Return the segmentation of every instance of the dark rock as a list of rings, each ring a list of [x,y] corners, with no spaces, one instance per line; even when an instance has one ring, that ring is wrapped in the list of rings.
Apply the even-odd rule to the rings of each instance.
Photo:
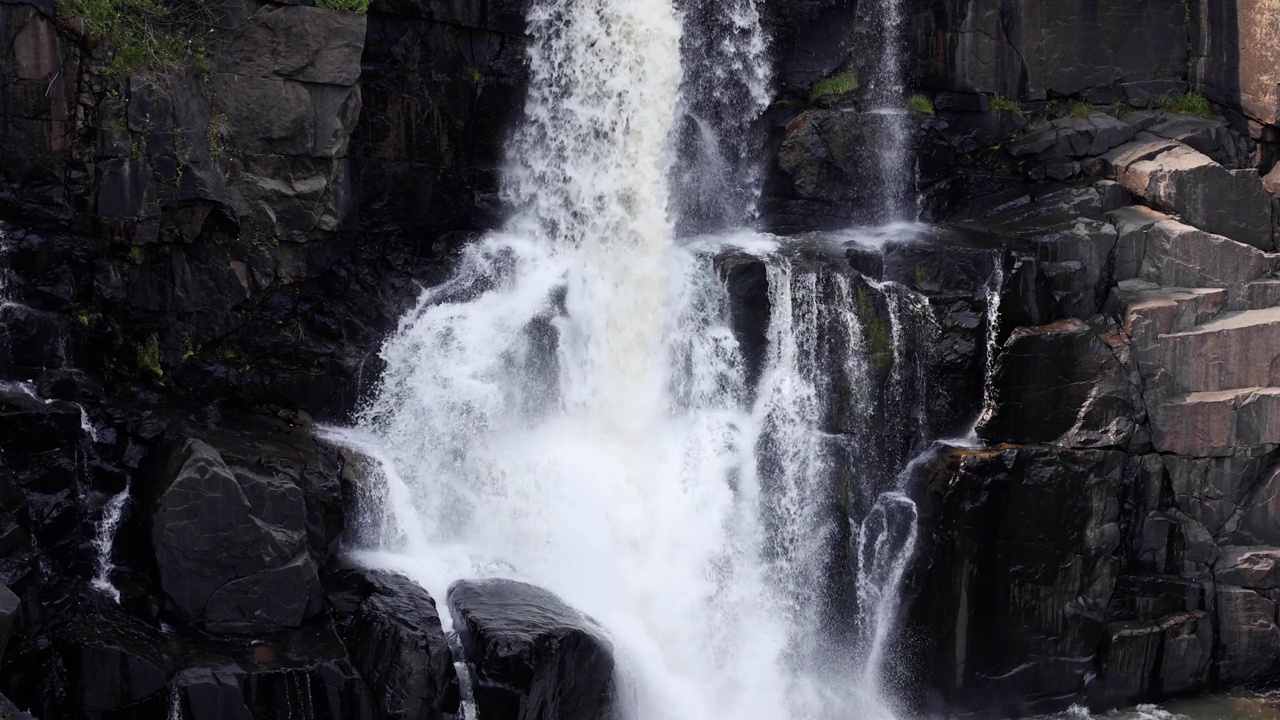
[[[160,632],[117,610],[101,609],[96,612],[80,614],[55,632],[56,643],[69,679],[75,708],[84,713],[98,713],[137,704],[149,699],[158,699],[163,696],[172,671],[172,663],[166,643]]]
[[[2,658],[15,622],[15,618],[18,612],[20,603],[19,598],[6,586],[0,583],[0,658]]]
[[[221,632],[260,632],[296,626],[320,610],[320,590],[315,563],[307,548],[307,508],[303,490],[288,480],[231,469],[216,450],[199,440],[188,440],[169,451],[164,461],[170,476],[157,499],[152,531],[162,588],[182,617]]]
[[[178,694],[175,703],[184,717],[193,720],[247,720],[251,718],[341,718],[345,720],[375,720],[368,691],[346,656],[346,650],[334,629],[327,621],[313,620],[299,628],[250,639],[183,634],[172,636],[171,643],[178,668],[171,683],[171,692]]]
[[[459,581],[449,589],[449,601],[467,661],[474,666],[475,695],[480,714],[490,720],[514,720],[537,717],[553,717],[568,720],[589,720],[611,716],[614,693],[612,648],[591,619],[564,604],[559,598],[543,589],[510,580]]]
[[[877,168],[875,149],[893,141],[890,137],[896,119],[886,114],[848,112],[839,110],[807,110],[788,123],[777,157],[778,177],[774,179],[770,193],[774,197],[765,204],[772,224],[786,230],[803,229],[834,229],[854,223],[873,223],[886,221],[891,208],[881,201],[884,187]]]
[[[0,694],[0,716],[8,720],[36,720],[29,713],[23,712],[6,697]]]
[[[1130,387],[1128,374],[1115,349],[1109,346],[1081,321],[1068,320],[1037,328],[1020,328],[1014,331],[1001,349],[991,383],[995,401],[977,431],[988,442],[1049,443],[1072,447],[1127,447],[1137,428],[1136,391]]]
[[[434,600],[425,590],[402,576],[382,571],[345,568],[325,581],[341,635],[350,655],[352,664],[363,679],[373,700],[375,715],[380,720],[437,720],[458,710],[459,690],[452,656]]]
[[[1217,604],[1219,620],[1219,650],[1215,658],[1215,662],[1219,679],[1225,683],[1235,684],[1263,677],[1274,671],[1277,659],[1280,655],[1280,629],[1276,624],[1276,602],[1248,589],[1223,585],[1217,589]]]

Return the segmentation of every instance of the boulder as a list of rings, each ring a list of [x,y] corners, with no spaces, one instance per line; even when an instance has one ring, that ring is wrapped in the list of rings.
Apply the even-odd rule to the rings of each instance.
[[[459,689],[451,652],[434,600],[424,589],[402,576],[383,571],[351,568],[343,568],[325,580],[339,631],[355,668],[365,682],[373,702],[375,716],[380,720],[437,720],[457,712],[459,701]]]
[[[520,720],[539,717],[566,720],[597,720],[611,715],[615,691],[613,685],[614,660],[612,646],[592,620],[542,588],[510,580],[458,581],[450,588],[448,598],[466,660],[474,667],[474,688],[479,714],[487,720]]]
[[[286,479],[268,477],[229,467],[218,450],[199,440],[189,439],[168,451],[164,460],[169,476],[158,496],[152,519],[152,533],[161,587],[181,618],[220,632],[259,632],[294,627],[320,610],[321,596],[315,562],[308,551],[306,498],[301,488]]]
[[[1070,447],[1127,447],[1137,428],[1134,390],[1117,352],[1080,320],[1066,320],[1046,326],[1016,329],[1001,348],[990,383],[994,400],[978,429],[979,436],[992,443],[1049,443]]]
[[[1280,587],[1280,548],[1272,547],[1226,546],[1214,569],[1215,579],[1219,582],[1235,586],[1258,590],[1273,590]]]

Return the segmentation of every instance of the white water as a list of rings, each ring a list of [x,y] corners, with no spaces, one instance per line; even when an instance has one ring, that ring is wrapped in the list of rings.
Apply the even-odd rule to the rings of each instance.
[[[983,396],[983,403],[981,412],[965,437],[970,444],[978,443],[977,428],[988,419],[995,407],[995,403],[993,379],[999,347],[999,332],[1001,301],[1004,279],[1004,271],[1001,257],[997,256],[991,276],[988,280],[986,291],[986,339]]]
[[[868,371],[850,278],[796,267],[774,239],[749,233],[677,243],[672,197],[674,119],[688,83],[681,66],[681,23],[668,0],[543,0],[529,12],[531,86],[523,124],[510,147],[503,194],[516,213],[505,229],[479,240],[462,254],[451,281],[425,292],[382,351],[386,373],[354,430],[329,430],[330,438],[360,449],[371,462],[367,499],[356,508],[367,524],[358,534],[363,561],[403,571],[442,600],[456,579],[499,575],[535,582],[597,619],[614,641],[626,714],[636,720],[740,720],[892,718],[874,673],[852,656],[864,648],[823,644],[830,546],[844,527],[832,503],[835,482],[827,423],[836,377],[853,408],[868,412]],[[765,361],[757,387],[748,387],[747,361],[731,326],[731,299],[714,259],[730,248],[766,259],[771,305]],[[881,535],[870,552],[881,594],[868,625],[882,655],[897,584],[911,548]],[[748,47],[715,50],[727,74],[740,79],[764,53],[755,5],[738,0],[727,42]],[[741,81],[751,100],[728,134],[739,132],[762,106],[750,81]],[[704,119],[700,133],[719,132],[723,118]]]
[[[915,219],[916,203],[907,203],[914,166],[908,159],[910,152],[910,118],[905,108],[906,92],[903,63],[903,0],[872,0],[866,4],[867,19],[876,42],[877,55],[871,58],[868,82],[869,99],[872,105],[872,113],[883,115],[888,129],[888,141],[880,144],[876,157],[876,163],[881,182],[880,192],[886,207],[886,219],[893,220]]]
[[[114,569],[113,552],[116,533],[126,507],[130,499],[130,486],[127,482],[125,488],[113,497],[104,505],[93,542],[97,552],[96,563],[96,573],[90,585],[112,598],[115,602],[120,603],[120,592],[111,581],[111,574]]]

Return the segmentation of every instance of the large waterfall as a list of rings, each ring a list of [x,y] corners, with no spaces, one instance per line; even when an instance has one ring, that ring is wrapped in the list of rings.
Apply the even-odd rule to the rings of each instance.
[[[729,19],[707,24],[705,8],[678,13],[669,0],[538,0],[529,14],[531,84],[523,122],[509,148],[504,190],[512,220],[465,250],[450,281],[425,292],[384,347],[385,375],[354,430],[340,435],[375,459],[378,482],[361,533],[364,561],[401,570],[440,597],[459,578],[505,576],[543,585],[600,622],[614,642],[628,710],[639,720],[892,718],[879,684],[899,581],[914,540],[914,506],[896,491],[896,475],[914,446],[923,368],[907,356],[907,331],[927,324],[928,305],[901,287],[866,282],[841,263],[842,249],[795,249],[791,242],[727,227],[750,219],[756,180],[716,173],[750,173],[741,149],[763,104],[763,35],[753,0],[730,2]],[[764,267],[769,311],[763,356],[753,359],[743,344],[724,270],[728,261]],[[868,447],[877,431],[909,438],[894,450]],[[680,239],[676,228],[710,226],[719,232]],[[717,83],[725,89],[716,97],[688,96]]]

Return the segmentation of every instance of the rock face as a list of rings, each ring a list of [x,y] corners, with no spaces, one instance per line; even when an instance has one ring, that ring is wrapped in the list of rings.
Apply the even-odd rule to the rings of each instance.
[[[434,600],[427,592],[404,577],[384,572],[349,568],[332,575],[327,587],[342,638],[349,650],[353,664],[367,685],[374,700],[374,715],[380,720],[436,720],[458,711],[459,689],[452,656]]]
[[[316,563],[307,548],[307,508],[303,490],[287,480],[231,470],[217,451],[200,440],[188,440],[167,457],[167,467],[177,467],[172,479],[161,492],[151,523],[161,586],[182,617],[215,631],[250,633],[296,627],[321,610],[321,594]]]
[[[581,720],[611,717],[614,696],[613,679],[614,664],[612,647],[591,619],[564,604],[558,597],[540,588],[510,580],[459,581],[450,588],[449,601],[467,662],[474,667],[475,696],[479,711],[486,719],[507,720],[547,717]]]

